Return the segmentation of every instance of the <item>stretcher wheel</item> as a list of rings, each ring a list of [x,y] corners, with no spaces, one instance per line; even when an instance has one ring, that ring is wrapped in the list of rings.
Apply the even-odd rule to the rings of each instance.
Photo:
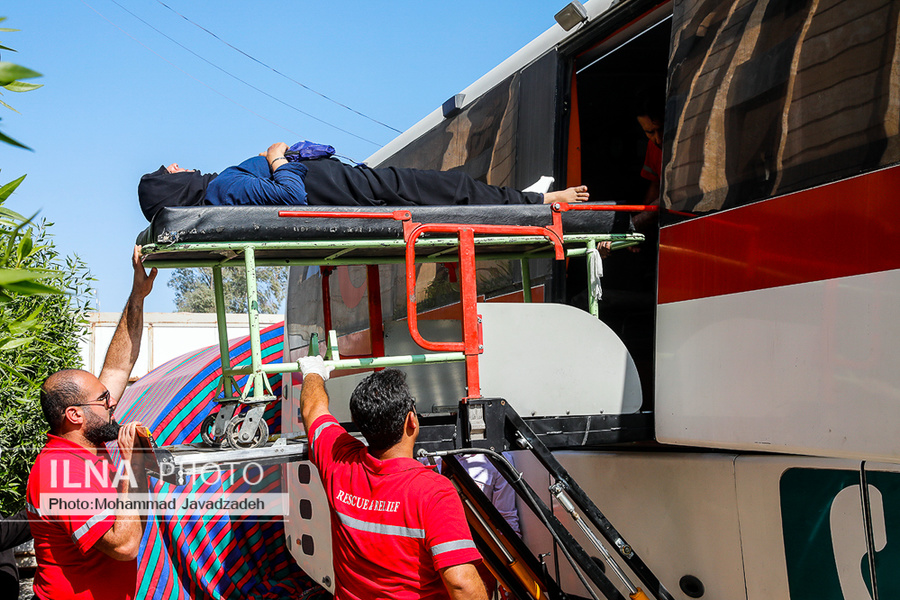
[[[205,417],[201,425],[200,434],[203,441],[206,445],[216,447],[220,446],[225,439],[225,435],[215,436],[215,422],[217,417],[217,413],[211,413]]]
[[[225,440],[228,445],[234,448],[258,448],[264,446],[268,439],[268,426],[264,419],[260,419],[257,425],[257,429],[249,441],[243,442],[239,440],[240,427],[246,418],[245,414],[232,419],[227,425],[225,433]]]

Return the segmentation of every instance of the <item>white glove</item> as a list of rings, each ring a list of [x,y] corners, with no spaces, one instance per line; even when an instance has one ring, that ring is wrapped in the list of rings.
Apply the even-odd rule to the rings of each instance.
[[[307,357],[301,357],[298,361],[302,375],[305,377],[310,374],[315,374],[320,376],[326,382],[329,378],[329,374],[334,368],[334,366],[324,364],[324,359],[320,356],[309,356]]]

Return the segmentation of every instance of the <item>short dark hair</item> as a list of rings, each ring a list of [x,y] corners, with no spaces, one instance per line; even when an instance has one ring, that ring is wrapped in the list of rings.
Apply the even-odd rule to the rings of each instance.
[[[645,116],[656,122],[660,123],[664,122],[666,96],[664,88],[660,87],[649,87],[641,89],[637,92],[633,106],[633,113],[635,117]]]
[[[77,376],[85,371],[77,369],[67,369],[55,373],[49,376],[42,385],[40,391],[40,401],[42,410],[52,433],[59,432],[63,424],[65,410],[70,406],[77,403],[82,399],[83,391],[77,381]]]
[[[406,416],[415,409],[415,400],[411,395],[406,380],[405,374],[395,369],[387,369],[370,375],[357,385],[351,396],[349,405],[353,421],[359,428],[372,450],[378,451],[387,449],[397,444],[402,438]]]

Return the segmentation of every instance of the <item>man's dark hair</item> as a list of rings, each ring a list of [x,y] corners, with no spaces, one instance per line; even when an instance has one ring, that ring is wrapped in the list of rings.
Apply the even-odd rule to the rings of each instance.
[[[351,396],[349,405],[353,421],[359,428],[368,443],[370,448],[377,451],[384,450],[397,444],[401,440],[407,414],[415,408],[415,400],[411,395],[407,385],[405,374],[395,369],[388,369],[371,375],[357,385]]]
[[[642,89],[637,92],[633,106],[633,113],[635,117],[646,116],[659,123],[664,123],[665,105],[665,90],[661,87],[648,87]]]
[[[83,392],[77,382],[77,376],[83,372],[77,369],[67,369],[50,375],[41,386],[40,393],[41,408],[50,427],[50,432],[55,433],[59,431],[63,423],[65,410],[70,406],[82,400]]]

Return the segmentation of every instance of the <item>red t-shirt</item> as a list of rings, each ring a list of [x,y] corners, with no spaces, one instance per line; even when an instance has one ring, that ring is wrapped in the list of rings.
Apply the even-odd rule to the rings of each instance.
[[[321,475],[332,512],[332,539],[336,589],[335,597],[339,600],[370,600],[374,598],[390,598],[395,600],[449,598],[438,571],[446,567],[479,562],[481,558],[472,540],[459,497],[449,480],[411,458],[399,458],[382,461],[370,456],[364,444],[348,434],[332,415],[324,415],[313,423],[310,436],[311,458]]]
[[[662,148],[656,145],[652,140],[648,140],[644,163],[641,173],[641,177],[651,181],[660,182],[662,166]]]
[[[86,448],[60,437],[48,434],[49,440],[39,455],[30,473],[27,489],[27,510],[34,543],[37,565],[34,581],[35,597],[42,600],[131,600],[134,596],[137,573],[137,561],[117,561],[92,546],[114,525],[116,517],[113,509],[97,510],[96,514],[67,514],[65,509],[50,507],[50,498],[80,498],[90,505],[98,495],[116,494],[114,470],[108,455],[104,450],[95,455]]]

